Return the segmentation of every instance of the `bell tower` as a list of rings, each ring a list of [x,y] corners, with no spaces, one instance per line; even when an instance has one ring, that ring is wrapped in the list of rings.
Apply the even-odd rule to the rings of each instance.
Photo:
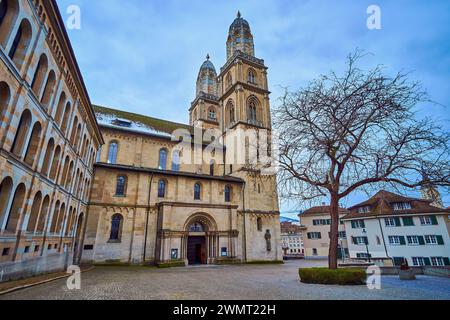
[[[191,104],[190,113],[190,124],[194,126],[201,126],[204,128],[213,128],[218,129],[220,125],[222,114],[219,103],[218,92],[217,74],[214,66],[210,59],[209,53],[200,68],[196,84],[196,97]]]

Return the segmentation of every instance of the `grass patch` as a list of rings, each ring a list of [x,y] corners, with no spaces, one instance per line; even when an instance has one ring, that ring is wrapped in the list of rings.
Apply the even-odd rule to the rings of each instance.
[[[284,261],[280,260],[255,260],[253,261],[247,261],[246,264],[253,265],[259,265],[276,264],[284,264]]]
[[[354,268],[343,268],[334,270],[326,268],[300,268],[299,271],[300,280],[302,283],[313,284],[340,285],[362,285],[366,283],[367,274],[366,274],[365,270]]]
[[[185,267],[185,262],[182,260],[175,260],[173,261],[168,262],[164,263],[161,263],[156,266],[159,268],[164,268],[181,267]]]

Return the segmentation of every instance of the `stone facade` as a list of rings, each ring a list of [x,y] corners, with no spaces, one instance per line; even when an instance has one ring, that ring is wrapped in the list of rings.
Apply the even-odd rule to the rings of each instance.
[[[95,179],[90,203],[83,255],[83,261],[110,263],[134,263],[159,264],[176,262],[186,264],[209,263],[238,263],[252,261],[280,261],[282,256],[278,200],[275,175],[265,175],[257,168],[228,159],[231,147],[223,137],[238,131],[250,129],[258,133],[271,130],[270,106],[267,79],[267,68],[262,60],[254,58],[253,44],[243,51],[235,49],[218,76],[209,55],[201,67],[197,80],[196,97],[190,106],[190,126],[98,106],[95,107],[105,142],[95,166]],[[193,138],[192,149],[179,151],[179,140],[174,139],[173,131],[179,129],[185,131],[187,135]],[[251,35],[249,24],[239,16],[230,28],[230,39],[243,32]],[[220,141],[226,148],[207,152],[213,141]],[[200,162],[193,161],[198,148],[203,156]],[[184,160],[188,153],[192,161],[178,161],[181,152]],[[246,155],[250,145],[240,145]],[[195,138],[197,133],[202,134],[199,141]]]
[[[79,260],[85,217],[87,213],[89,193],[93,178],[93,165],[98,148],[104,142],[95,120],[95,116],[55,1],[2,0],[0,6],[1,13],[0,28],[0,245],[0,281],[16,277],[60,269]]]

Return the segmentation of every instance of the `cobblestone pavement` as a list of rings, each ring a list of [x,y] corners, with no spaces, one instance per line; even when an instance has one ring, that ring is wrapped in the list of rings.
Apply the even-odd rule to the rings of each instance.
[[[345,300],[362,299],[374,299],[378,300],[389,299],[450,299],[450,279],[424,276],[419,276],[417,281],[401,281],[395,276],[382,277],[382,290],[370,290],[365,286],[331,286],[303,284],[299,282],[298,271],[299,266],[311,266],[324,265],[325,261],[301,261],[290,261],[283,265],[212,266],[162,269],[139,267],[98,267],[93,270],[82,274],[81,290],[71,291],[67,289],[66,280],[60,280],[0,296],[0,300],[5,299],[86,299],[90,300],[101,299],[148,299],[152,300],[169,299],[185,299],[189,300],[222,299],[238,300],[279,299],[295,300],[300,299],[314,300],[333,299]]]

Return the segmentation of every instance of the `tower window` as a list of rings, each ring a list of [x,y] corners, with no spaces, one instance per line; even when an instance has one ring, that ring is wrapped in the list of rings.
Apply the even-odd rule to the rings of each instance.
[[[211,120],[217,120],[217,117],[216,112],[214,108],[210,108],[208,114],[208,118]]]
[[[111,226],[110,241],[120,241],[122,229],[123,222],[123,218],[122,215],[118,214],[114,214],[111,221]]]
[[[166,194],[166,181],[164,180],[160,180],[158,184],[158,197],[160,198],[164,198]]]
[[[255,72],[251,69],[249,69],[248,74],[248,82],[252,84],[255,84],[256,83],[255,78]]]
[[[194,186],[194,200],[201,200],[201,185],[198,183],[197,182]]]
[[[118,148],[118,143],[115,141],[114,141],[110,143],[108,154],[108,163],[111,164],[116,164],[117,160]]]
[[[180,152],[176,150],[176,151],[173,152],[172,159],[172,170],[175,171],[180,171]]]
[[[116,196],[124,196],[126,191],[126,184],[127,180],[125,176],[121,175],[122,176],[118,176],[117,180],[116,189]]]
[[[229,186],[225,186],[225,202],[231,202],[231,187]]]

